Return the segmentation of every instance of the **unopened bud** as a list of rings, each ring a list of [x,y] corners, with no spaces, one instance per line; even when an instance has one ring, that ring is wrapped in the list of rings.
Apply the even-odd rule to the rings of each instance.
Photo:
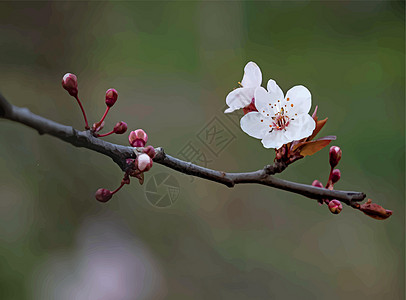
[[[127,130],[127,124],[125,122],[121,121],[117,123],[114,128],[114,133],[118,134],[122,134],[126,132]]]
[[[372,203],[372,199],[368,199],[368,201],[360,206],[360,210],[365,214],[375,219],[379,220],[383,220],[391,216],[393,212],[391,210],[387,210],[385,209],[381,206],[375,203]]]
[[[341,149],[337,146],[332,146],[331,148],[330,146],[329,158],[330,164],[333,169],[339,162],[341,158],[342,154],[342,153]]]
[[[108,107],[112,107],[114,105],[118,98],[118,94],[116,90],[114,89],[109,89],[106,91],[105,102]]]
[[[339,169],[334,169],[331,174],[331,178],[332,184],[334,184],[339,181],[341,177],[341,173]]]
[[[63,77],[62,84],[63,88],[68,91],[69,94],[74,97],[77,97],[78,93],[78,89],[77,78],[74,74],[68,73],[66,73]]]
[[[151,158],[146,154],[140,154],[137,158],[138,169],[142,172],[146,172],[146,171],[150,170],[153,164],[153,162]]]
[[[150,145],[148,146],[143,149],[143,153],[147,154],[152,160],[156,155],[156,152],[153,146]]]
[[[341,202],[335,199],[334,200],[330,200],[329,204],[328,205],[328,206],[330,210],[333,214],[339,214],[342,210],[343,207],[342,206]]]
[[[95,196],[96,199],[101,202],[106,202],[110,200],[112,198],[113,194],[111,191],[103,188],[101,188],[96,191]]]
[[[126,172],[126,176],[122,179],[122,183],[125,184],[130,184],[130,179],[128,174]]]
[[[312,184],[312,186],[319,187],[319,188],[323,188],[323,184],[318,180],[314,180]]]
[[[129,142],[132,147],[144,147],[148,139],[148,137],[144,130],[140,129],[136,129],[138,130],[132,131],[130,132],[129,137]]]

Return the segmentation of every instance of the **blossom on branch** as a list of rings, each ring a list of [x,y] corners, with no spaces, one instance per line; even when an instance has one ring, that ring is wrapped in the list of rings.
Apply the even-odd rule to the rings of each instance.
[[[241,87],[237,88],[228,94],[226,98],[226,102],[229,107],[225,111],[225,113],[230,113],[236,110],[250,106],[254,101],[254,94],[256,88],[260,87],[262,80],[262,74],[260,69],[255,62],[248,62],[244,68],[244,73],[243,78],[240,84]]]
[[[254,138],[261,139],[265,148],[273,148],[278,149],[287,143],[305,138],[311,135],[316,126],[314,119],[308,114],[311,107],[311,95],[309,90],[303,86],[295,86],[288,91],[285,98],[282,91],[273,79],[268,81],[267,90],[261,87],[256,88],[254,95],[257,112],[250,112],[243,116],[240,122],[242,130]]]

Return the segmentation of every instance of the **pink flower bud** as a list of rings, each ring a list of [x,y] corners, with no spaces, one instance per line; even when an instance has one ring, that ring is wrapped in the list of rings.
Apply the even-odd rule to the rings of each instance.
[[[132,147],[144,147],[148,139],[148,137],[144,130],[140,129],[136,129],[138,130],[132,131],[130,132],[129,137],[129,142]]]
[[[331,167],[334,168],[339,162],[341,158],[342,154],[342,153],[341,149],[337,146],[332,146],[330,149],[329,155],[329,159]]]
[[[118,98],[118,94],[116,90],[114,89],[109,89],[106,91],[105,102],[108,107],[112,107],[114,105]]]
[[[78,89],[77,78],[74,74],[68,73],[66,73],[63,77],[62,84],[63,88],[68,91],[69,94],[74,97],[77,97],[78,93]]]
[[[329,204],[328,205],[328,206],[330,210],[333,214],[339,214],[342,210],[343,207],[342,206],[341,202],[335,199],[334,200],[330,200]]]
[[[115,125],[113,132],[114,130],[114,133],[118,134],[122,134],[126,132],[127,130],[127,124],[125,122],[121,121],[119,122]]]
[[[339,181],[341,177],[341,173],[339,169],[334,169],[331,174],[331,178],[332,184],[334,184]]]
[[[146,172],[146,171],[150,170],[153,164],[153,162],[151,158],[146,154],[140,154],[137,158],[138,165],[138,169],[142,172]]]
[[[319,187],[319,188],[323,188],[323,184],[319,181],[318,180],[314,180],[312,184],[312,186]]]
[[[101,202],[105,202],[109,201],[112,197],[113,195],[111,191],[103,188],[101,188],[96,191],[95,196],[96,199]]]
[[[153,146],[150,145],[148,146],[143,149],[143,153],[145,153],[152,159],[156,156],[156,152]]]

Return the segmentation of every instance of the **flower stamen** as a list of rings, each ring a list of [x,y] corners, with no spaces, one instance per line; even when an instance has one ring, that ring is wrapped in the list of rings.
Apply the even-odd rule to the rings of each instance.
[[[272,118],[273,121],[271,125],[268,126],[272,127],[272,130],[270,131],[271,133],[273,129],[276,128],[276,130],[285,130],[286,132],[286,127],[288,126],[290,122],[290,118],[286,115],[283,114],[283,107],[282,109],[282,114],[279,112],[273,117]]]

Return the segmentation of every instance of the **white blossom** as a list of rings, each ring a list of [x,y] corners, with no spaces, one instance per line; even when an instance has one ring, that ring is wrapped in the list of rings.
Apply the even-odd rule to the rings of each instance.
[[[260,69],[255,62],[248,62],[244,68],[244,73],[243,78],[240,84],[242,87],[237,88],[228,94],[226,98],[226,102],[229,107],[225,111],[225,113],[230,113],[234,111],[247,106],[251,103],[254,98],[254,93],[256,88],[261,86],[262,80],[262,74]]]
[[[309,90],[303,86],[295,86],[288,91],[285,98],[282,91],[274,80],[268,80],[267,90],[261,87],[256,88],[254,93],[255,103],[258,112],[250,112],[243,116],[240,122],[242,130],[252,137],[262,140],[262,143],[265,148],[273,148],[278,149],[283,145],[292,141],[302,139],[310,136],[315,128],[315,122],[312,117],[308,114],[311,107],[311,95]]]

